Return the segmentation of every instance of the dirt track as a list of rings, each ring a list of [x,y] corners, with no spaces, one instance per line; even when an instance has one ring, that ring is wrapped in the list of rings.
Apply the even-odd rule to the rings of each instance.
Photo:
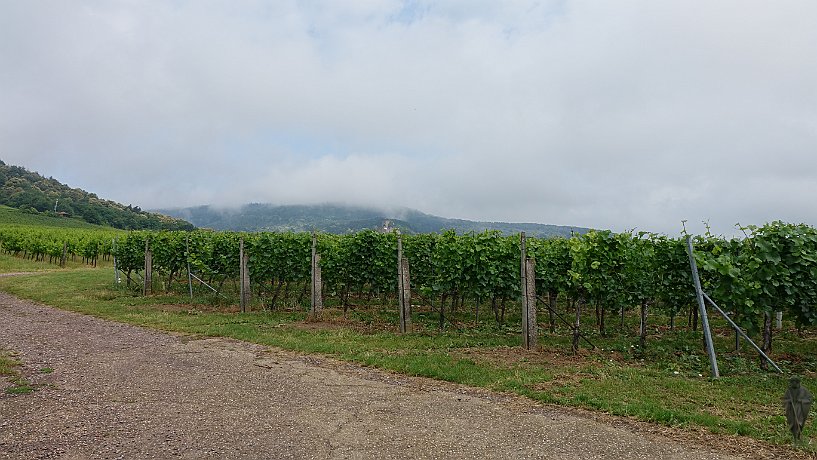
[[[645,425],[611,417],[598,419],[577,412],[538,405],[525,399],[384,372],[225,339],[194,339],[102,320],[34,304],[0,293],[0,347],[18,352],[31,381],[45,386],[31,395],[0,395],[0,458],[504,458],[647,458],[700,459],[731,458],[718,443],[704,441],[709,447],[667,436]],[[45,367],[55,369],[51,374],[38,371]]]

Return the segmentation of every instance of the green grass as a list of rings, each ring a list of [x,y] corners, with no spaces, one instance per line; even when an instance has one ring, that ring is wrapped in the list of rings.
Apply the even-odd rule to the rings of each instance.
[[[716,433],[747,436],[778,445],[790,445],[792,439],[784,423],[781,401],[789,376],[760,371],[754,353],[729,351],[734,347],[733,336],[716,318],[711,318],[723,377],[715,381],[708,378],[709,366],[699,333],[680,328],[674,332],[654,326],[645,351],[639,349],[630,324],[626,334],[613,325],[607,338],[591,332],[590,317],[585,330],[599,348],[594,350],[582,349],[578,356],[571,355],[567,330],[553,335],[543,332],[539,351],[522,351],[518,327],[496,325],[491,318],[475,325],[471,316],[460,315],[441,333],[436,328],[436,314],[419,308],[414,317],[414,332],[404,335],[396,333],[396,312],[384,309],[358,308],[343,319],[336,309],[327,310],[321,322],[308,321],[305,309],[240,314],[206,302],[193,303],[182,293],[142,297],[133,289],[113,285],[110,269],[78,269],[0,279],[1,290],[57,307],[132,324],[202,336],[224,336],[306,353],[317,353],[368,366],[523,395],[542,402],[591,409],[671,426],[704,427]],[[816,390],[815,365],[817,342],[812,334],[801,336],[791,327],[776,335],[774,357],[790,372],[802,374],[804,386]],[[811,417],[804,431],[804,438],[815,432],[815,418]],[[808,444],[800,449],[815,452]]]
[[[39,261],[36,262],[31,260],[0,253],[0,273],[28,272],[35,271],[51,270],[58,267],[54,265]]]
[[[16,395],[28,394],[35,390],[29,381],[23,377],[19,370],[21,363],[9,350],[0,349],[0,375],[11,384],[6,388],[4,393]]]
[[[82,262],[80,258],[73,259],[69,256],[64,268],[59,267],[59,265],[46,261],[36,261],[14,256],[0,252],[0,273],[40,272],[45,271],[54,271],[76,269],[85,269],[89,267],[88,264]],[[112,267],[111,262],[101,260],[97,261],[100,268]]]
[[[110,230],[113,228],[95,225],[76,218],[71,218],[57,217],[41,214],[36,214],[24,212],[22,210],[2,205],[0,205],[0,225],[30,226],[43,227],[98,229]]]

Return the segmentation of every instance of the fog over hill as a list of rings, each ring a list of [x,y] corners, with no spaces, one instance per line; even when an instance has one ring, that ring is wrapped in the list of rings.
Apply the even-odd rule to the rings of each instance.
[[[461,233],[489,230],[498,230],[508,235],[523,231],[534,237],[569,236],[573,233],[585,233],[588,228],[529,223],[480,222],[434,216],[413,209],[401,208],[390,210],[335,204],[307,205],[278,205],[254,203],[235,208],[222,208],[207,206],[155,210],[160,213],[189,221],[198,227],[220,230],[253,231],[310,231],[315,230],[339,234],[383,227],[386,223],[406,233],[430,233],[453,229]]]

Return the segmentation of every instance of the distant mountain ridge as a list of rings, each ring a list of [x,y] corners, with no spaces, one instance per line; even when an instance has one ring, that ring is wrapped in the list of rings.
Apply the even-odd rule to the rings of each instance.
[[[366,229],[379,229],[388,224],[406,233],[432,233],[453,229],[460,233],[498,230],[506,234],[514,234],[523,231],[529,236],[538,237],[569,236],[574,233],[586,233],[589,228],[530,223],[482,222],[438,217],[407,208],[388,211],[372,208],[332,204],[310,205],[278,205],[254,203],[235,208],[221,209],[211,206],[203,206],[173,209],[161,209],[156,212],[185,220],[198,227],[209,228],[216,230],[251,231],[310,231],[315,230],[338,234],[350,233]]]

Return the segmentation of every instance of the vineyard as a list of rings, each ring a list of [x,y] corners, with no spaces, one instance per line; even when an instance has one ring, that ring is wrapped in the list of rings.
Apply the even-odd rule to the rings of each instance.
[[[402,235],[364,231],[347,235],[317,234],[316,243],[323,279],[321,295],[328,305],[347,310],[363,304],[391,310],[397,303],[398,277],[398,237],[411,269],[410,287],[417,312],[425,309],[438,315],[440,328],[445,328],[447,315],[471,316],[477,321],[487,310],[497,323],[519,320],[521,238],[502,236],[499,232]],[[312,235],[307,233],[167,232],[135,231],[130,233],[79,229],[53,229],[13,226],[0,228],[0,247],[10,254],[58,263],[63,256],[78,257],[93,265],[98,258],[113,258],[127,285],[137,286],[144,276],[146,246],[151,249],[157,291],[186,291],[194,279],[196,293],[218,297],[221,301],[234,299],[240,271],[239,245],[244,241],[254,308],[267,310],[307,308],[310,297]],[[527,239],[527,256],[535,260],[536,296],[539,300],[543,327],[555,332],[558,323],[568,324],[575,334],[584,326],[563,318],[575,312],[576,322],[584,310],[592,313],[597,334],[606,335],[612,319],[637,314],[640,326],[636,333],[644,347],[651,312],[668,318],[671,330],[680,314],[697,329],[698,315],[685,239],[645,233],[618,233],[595,231],[571,238]],[[735,240],[702,235],[693,239],[705,290],[729,311],[738,324],[752,334],[763,333],[763,349],[770,350],[773,313],[782,311],[800,328],[817,324],[817,232],[811,227],[778,222],[744,229],[747,237]]]
[[[113,243],[116,237],[125,234],[119,231],[78,228],[53,228],[29,226],[11,226],[9,227],[0,227],[0,247],[6,253],[36,261],[47,261],[54,264],[64,263],[66,257],[75,260],[79,258],[85,263],[95,266],[99,257],[110,258],[113,254]]]

